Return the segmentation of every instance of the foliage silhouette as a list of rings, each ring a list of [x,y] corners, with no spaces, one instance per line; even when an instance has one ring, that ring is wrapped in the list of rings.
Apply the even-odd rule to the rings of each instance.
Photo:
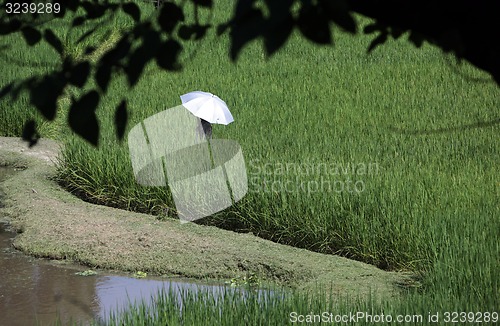
[[[27,13],[22,15],[8,15],[4,10],[0,15],[0,35],[21,33],[26,43],[31,47],[43,41],[53,47],[59,55],[59,64],[48,74],[9,83],[0,90],[0,99],[9,96],[15,100],[23,89],[30,93],[31,102],[46,119],[53,120],[57,112],[56,104],[67,84],[82,88],[90,77],[96,81],[98,88],[85,94],[78,99],[73,98],[68,122],[72,130],[95,146],[98,142],[99,128],[95,112],[101,96],[105,96],[115,71],[125,73],[131,89],[135,86],[143,74],[144,66],[153,59],[162,70],[171,71],[182,69],[178,59],[183,48],[182,42],[188,40],[203,40],[208,30],[214,26],[199,23],[197,11],[201,8],[212,10],[213,0],[191,0],[195,19],[195,24],[184,23],[186,6],[170,1],[150,1],[159,11],[157,22],[144,18],[138,5],[129,1],[66,0],[62,5],[60,13],[48,14]],[[229,54],[232,60],[237,60],[239,53],[251,41],[262,37],[267,56],[271,56],[285,44],[296,27],[305,39],[323,45],[330,45],[335,43],[329,27],[334,24],[353,34],[358,33],[358,27],[352,14],[357,13],[374,19],[375,23],[365,28],[363,33],[373,33],[374,37],[366,52],[369,52],[381,45],[390,37],[397,39],[409,31],[408,41],[418,47],[427,41],[454,55],[459,60],[465,59],[477,67],[488,72],[500,86],[500,45],[499,40],[500,22],[497,16],[500,11],[500,2],[481,1],[471,6],[470,1],[438,2],[431,0],[417,1],[373,0],[325,0],[309,1],[237,0],[230,20],[216,27],[218,35],[229,32],[230,42]],[[136,24],[130,29],[125,31],[117,43],[96,62],[85,59],[77,63],[65,56],[62,42],[52,29],[43,27],[46,22],[60,20],[68,13],[85,12],[72,19],[72,29],[82,29],[86,22],[98,20],[121,12],[129,16]],[[127,99],[123,98],[117,108],[115,114],[117,137],[122,140],[127,120]],[[22,137],[34,145],[38,135],[33,121],[27,121]],[[95,28],[89,30],[80,38],[81,42],[95,33]],[[95,49],[86,48],[85,53],[91,54]],[[4,0],[2,4],[3,9],[8,1]]]

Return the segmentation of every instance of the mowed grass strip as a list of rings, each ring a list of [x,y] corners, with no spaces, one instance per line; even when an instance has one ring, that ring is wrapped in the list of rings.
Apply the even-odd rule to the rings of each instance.
[[[126,141],[119,144],[114,135],[113,112],[123,95],[129,100],[130,118],[127,130],[151,115],[180,104],[179,95],[195,90],[211,91],[226,100],[236,121],[228,126],[214,126],[214,137],[237,140],[243,148],[249,180],[249,193],[233,207],[199,222],[253,233],[272,240],[320,252],[339,254],[392,270],[411,270],[421,272],[425,292],[411,295],[409,301],[421,308],[448,305],[452,308],[482,309],[499,307],[498,248],[500,177],[500,126],[487,124],[497,118],[500,99],[498,87],[484,74],[465,63],[459,65],[428,44],[417,50],[405,40],[391,41],[367,56],[366,50],[373,36],[350,36],[334,28],[335,47],[320,48],[294,35],[285,47],[270,59],[266,59],[259,40],[247,46],[235,64],[230,63],[228,57],[229,39],[212,35],[200,43],[186,43],[183,56],[184,70],[180,73],[161,72],[152,64],[148,66],[144,79],[130,92],[123,75],[112,82],[109,95],[102,99],[98,112],[101,132],[99,149],[94,148],[77,137],[57,134],[67,144],[59,171],[60,180],[69,189],[94,202],[162,215],[175,209],[168,188],[141,187],[134,181]],[[19,112],[33,111],[28,102],[18,101],[2,111],[10,121],[20,121]],[[229,2],[215,6],[213,17],[223,21],[232,11]],[[0,129],[6,135],[20,133],[6,125]],[[35,63],[44,55],[24,52]],[[2,78],[2,84],[13,77],[12,73]],[[63,103],[60,112],[68,109]]]

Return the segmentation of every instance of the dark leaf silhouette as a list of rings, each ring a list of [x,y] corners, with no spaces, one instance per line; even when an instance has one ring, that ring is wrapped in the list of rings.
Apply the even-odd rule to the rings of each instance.
[[[459,31],[452,29],[448,29],[440,35],[440,39],[439,42],[443,51],[446,52],[454,52],[458,58],[461,58],[464,51],[462,44],[463,44],[463,40],[461,38]]]
[[[172,32],[179,22],[184,21],[184,14],[182,10],[176,4],[169,2],[162,4],[160,15],[158,17],[158,22],[163,31],[170,33]]]
[[[295,23],[294,19],[291,13],[291,7],[294,1],[288,0],[277,1],[271,0],[265,0],[269,13],[266,23],[263,35],[264,41],[264,45],[267,55],[270,56],[284,45],[292,33]]]
[[[217,28],[217,34],[220,35],[225,32],[230,28],[230,36],[231,40],[230,49],[230,56],[232,60],[236,60],[243,47],[249,42],[257,38],[264,31],[263,26],[265,23],[262,11],[258,8],[254,8],[254,0],[240,0],[236,3],[233,17],[228,23],[220,24]]]
[[[31,90],[31,102],[42,114],[46,119],[51,120],[55,119],[57,104],[57,99],[61,94],[63,90],[64,86],[64,78],[59,75],[46,75],[40,80],[34,80],[30,82]]]
[[[424,39],[421,35],[416,32],[412,31],[409,36],[409,41],[413,43],[417,48],[420,48],[422,46]]]
[[[223,34],[228,30],[231,25],[230,23],[225,23],[217,26],[216,30],[216,34],[217,36],[221,36]]]
[[[378,46],[386,42],[388,36],[387,33],[381,33],[374,39],[372,41],[367,51],[369,53],[375,49]]]
[[[284,12],[290,12],[291,7],[294,1],[292,0],[283,0],[279,1],[269,0],[264,0],[265,3],[269,11],[269,18],[272,19],[277,15]]]
[[[32,46],[36,44],[41,40],[42,36],[40,32],[32,27],[28,26],[24,26],[21,30],[22,33],[24,38],[25,38],[26,42],[29,46]]]
[[[236,21],[240,21],[243,19],[248,18],[247,14],[251,12],[254,8],[254,6],[255,0],[238,0],[236,4],[235,11],[233,16],[233,20]]]
[[[378,23],[374,23],[372,24],[366,25],[363,30],[363,33],[366,34],[371,34],[378,31],[382,31],[385,30],[385,27],[384,27]]]
[[[87,47],[86,47],[84,52],[86,56],[87,55],[90,55],[95,52],[96,48],[97,47],[89,46]]]
[[[192,0],[192,2],[196,5],[208,8],[212,8],[213,4],[212,0]]]
[[[129,61],[125,69],[128,79],[130,86],[134,86],[138,81],[142,73],[147,62],[156,56],[156,54],[160,45],[160,39],[159,34],[154,31],[150,30],[143,35],[143,41],[141,45],[137,48],[134,51],[130,56]]]
[[[127,122],[128,119],[127,104],[126,100],[122,100],[122,101],[118,106],[115,112],[115,123],[117,136],[119,140],[122,140],[124,136]]]
[[[345,30],[353,34],[357,33],[357,26],[352,15],[347,12],[340,12],[332,14],[332,19],[334,22]]]
[[[304,36],[308,39],[318,44],[326,45],[332,43],[331,33],[328,19],[324,12],[321,12],[317,7],[308,5],[304,5],[301,9],[297,23],[299,29]]]
[[[147,30],[143,37],[143,45],[141,51],[142,52],[144,57],[143,60],[148,61],[155,57],[156,53],[157,52],[161,42],[160,36],[158,32],[153,30]]]
[[[14,86],[14,82],[12,82],[7,85],[3,87],[0,90],[0,99],[1,99],[12,92]]]
[[[345,0],[322,0],[320,2],[322,10],[329,19],[333,20],[334,23],[341,27],[345,30],[353,34],[357,33],[357,25],[352,15],[349,11],[348,6]]]
[[[69,10],[74,12],[78,9],[79,3],[81,1],[77,0],[66,0],[64,4],[65,4],[64,7]]]
[[[139,79],[140,75],[141,75],[146,64],[141,48],[137,48],[131,55],[128,63],[125,67],[125,71],[127,75],[128,82],[131,87],[135,86]]]
[[[394,39],[398,39],[405,31],[405,30],[398,28],[391,28],[391,35]]]
[[[123,36],[113,49],[109,51],[101,58],[100,63],[105,64],[109,64],[113,65],[117,63],[119,61],[127,56],[131,47],[131,43],[129,40],[127,36]]]
[[[87,13],[86,18],[90,19],[94,19],[102,17],[105,14],[106,8],[110,8],[114,7],[109,5],[111,4],[102,5],[97,3],[91,3],[88,1],[82,1],[81,5]]]
[[[44,34],[44,38],[47,43],[49,43],[61,56],[63,53],[63,46],[61,41],[60,40],[54,33],[51,29],[45,29]]]
[[[83,25],[85,22],[86,21],[84,17],[80,16],[74,18],[72,23],[72,27],[77,27]]]
[[[122,4],[122,8],[125,13],[126,13],[136,22],[140,21],[141,12],[139,8],[135,3],[130,2]]]
[[[184,40],[188,40],[192,38],[192,37],[195,33],[194,29],[193,29],[192,25],[183,25],[179,28],[178,35],[179,37]]]
[[[285,12],[280,17],[279,21],[273,21],[272,27],[268,28],[268,32],[264,34],[264,45],[266,52],[268,56],[272,55],[284,45],[290,36],[293,30],[294,26],[294,21],[292,16],[290,12]]]
[[[110,65],[106,64],[103,64],[98,67],[96,72],[95,75],[95,79],[100,89],[104,92],[106,92],[111,78],[112,70]]]
[[[82,87],[84,86],[87,80],[90,73],[90,63],[87,61],[83,61],[73,66],[70,72],[70,76],[68,80],[71,84],[81,88]]]
[[[36,123],[34,120],[30,120],[25,123],[25,124],[23,128],[22,137],[22,139],[28,142],[30,148],[37,144],[38,140],[39,140],[40,136],[36,129]]]
[[[98,144],[99,127],[95,111],[99,103],[100,98],[98,93],[95,89],[87,93],[77,100],[72,99],[72,103],[68,115],[68,123],[72,130],[86,140],[95,146],[99,145]]]
[[[182,69],[178,62],[178,57],[182,51],[182,47],[178,41],[172,40],[167,40],[162,43],[157,53],[156,58],[157,65],[162,68],[169,71],[176,71]]]
[[[23,25],[22,24],[20,20],[16,18],[13,18],[13,19],[6,23],[1,23],[0,26],[0,35],[6,35],[8,34],[13,33],[21,29]]]
[[[211,25],[183,25],[179,28],[178,35],[179,37],[184,40],[191,40],[189,39],[199,40],[203,38],[206,34],[207,31],[210,26]]]
[[[251,8],[245,12],[240,12],[236,23],[232,25],[230,35],[231,39],[230,56],[232,60],[236,60],[240,52],[246,44],[262,35],[266,29],[266,21],[261,10],[256,8]]]

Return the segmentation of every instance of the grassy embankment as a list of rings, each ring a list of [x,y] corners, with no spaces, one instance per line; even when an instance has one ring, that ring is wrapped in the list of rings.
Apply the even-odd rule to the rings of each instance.
[[[42,123],[41,135],[59,139],[67,143],[59,176],[68,187],[99,203],[155,213],[174,205],[165,188],[145,188],[135,184],[126,143],[120,144],[115,140],[112,111],[123,95],[127,95],[131,115],[127,130],[152,114],[180,104],[179,95],[194,90],[214,92],[227,102],[235,118],[233,125],[214,127],[214,137],[237,140],[243,148],[249,176],[249,194],[234,207],[202,221],[223,227],[243,229],[276,241],[325,253],[335,253],[390,269],[407,269],[422,272],[422,287],[408,296],[407,300],[374,311],[412,313],[434,311],[487,311],[499,307],[498,255],[500,176],[500,126],[477,128],[462,127],[497,118],[500,99],[498,87],[492,82],[476,82],[474,78],[489,80],[485,75],[466,64],[458,66],[428,44],[417,50],[405,41],[390,41],[369,56],[365,52],[372,36],[350,36],[334,29],[335,48],[320,48],[295,37],[270,60],[265,60],[259,42],[247,47],[235,65],[228,62],[228,38],[211,36],[200,44],[186,44],[183,73],[158,73],[153,63],[147,67],[148,74],[132,91],[128,91],[125,78],[119,78],[110,85],[110,95],[101,100],[98,112],[101,125],[100,147],[96,149],[64,131],[64,114],[69,102],[61,100],[61,116],[54,125]],[[3,65],[2,85],[13,79],[43,72],[54,53],[51,49],[22,47],[23,40],[12,38],[1,41],[11,47],[10,54],[27,66]],[[33,113],[27,95],[14,103],[0,102],[0,132],[4,135],[19,135],[22,121]],[[221,21],[231,13],[230,5],[218,4],[214,16]],[[77,34],[67,38],[67,52],[78,57],[80,49],[72,44]],[[369,309],[364,303],[352,304],[350,310]],[[234,313],[249,307],[239,300]],[[103,34],[103,40],[91,40],[104,46],[110,38]],[[61,23],[57,28],[61,36],[69,32]],[[275,309],[270,309],[280,318],[285,318]],[[209,307],[200,305],[198,313]],[[125,26],[125,17],[118,21]]]

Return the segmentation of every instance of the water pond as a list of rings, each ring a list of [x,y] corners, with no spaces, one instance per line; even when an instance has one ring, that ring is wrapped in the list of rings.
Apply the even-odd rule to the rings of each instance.
[[[11,243],[16,234],[7,230],[7,225],[0,223],[0,326],[53,325],[58,318],[64,325],[72,321],[83,324],[87,324],[94,319],[107,319],[110,312],[122,311],[131,302],[144,300],[148,304],[160,289],[173,291],[181,298],[181,293],[187,290],[213,292],[216,298],[227,290],[228,286],[220,283],[216,284],[201,284],[182,279],[148,278],[137,278],[122,274],[114,274],[110,272],[101,272],[92,276],[82,276],[75,274],[89,269],[88,267],[34,258],[23,254],[13,248]],[[8,173],[14,173],[4,168],[0,168],[0,187],[2,178]]]

